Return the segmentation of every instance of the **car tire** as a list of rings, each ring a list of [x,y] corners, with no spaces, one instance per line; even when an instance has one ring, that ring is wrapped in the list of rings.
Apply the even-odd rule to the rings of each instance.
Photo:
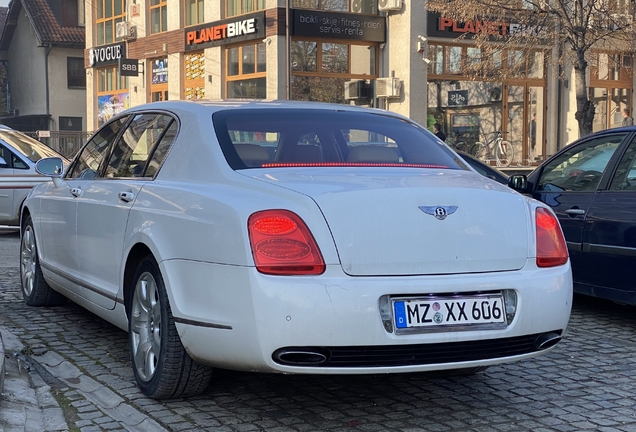
[[[21,289],[25,303],[30,306],[54,306],[63,304],[67,301],[66,297],[49,287],[44,279],[39,262],[35,232],[31,216],[27,216],[21,233],[20,250],[20,267]]]
[[[196,395],[202,393],[208,386],[211,378],[212,368],[195,362],[187,353],[180,340],[171,311],[164,283],[156,260],[150,254],[139,263],[134,278],[134,290],[130,298],[129,311],[129,344],[134,375],[141,390],[146,396],[157,399]]]

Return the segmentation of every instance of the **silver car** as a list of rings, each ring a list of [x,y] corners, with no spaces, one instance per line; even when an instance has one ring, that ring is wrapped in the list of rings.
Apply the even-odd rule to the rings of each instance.
[[[18,226],[21,205],[31,189],[38,183],[50,181],[50,178],[39,175],[35,170],[35,163],[42,158],[49,157],[62,157],[66,166],[67,161],[58,153],[44,144],[22,133],[0,124],[0,225]]]

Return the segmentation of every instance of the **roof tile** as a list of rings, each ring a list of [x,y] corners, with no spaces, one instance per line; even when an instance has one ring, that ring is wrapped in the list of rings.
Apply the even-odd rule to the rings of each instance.
[[[35,31],[39,35],[41,43],[45,43],[76,45],[85,46],[85,31],[84,27],[67,27],[61,26],[46,0],[22,0],[22,3],[33,24]]]

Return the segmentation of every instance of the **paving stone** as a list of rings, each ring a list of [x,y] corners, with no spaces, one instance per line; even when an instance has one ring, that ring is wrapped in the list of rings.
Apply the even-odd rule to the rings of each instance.
[[[255,374],[215,370],[212,386],[198,397],[156,401],[143,396],[136,384],[131,368],[127,334],[71,302],[55,308],[33,308],[25,306],[20,293],[17,253],[19,237],[0,234],[0,329],[7,329],[23,345],[35,353],[27,359],[32,366],[17,382],[7,376],[8,384],[26,383],[15,396],[15,404],[7,403],[6,397],[0,405],[0,430],[7,432],[53,430],[64,426],[55,422],[65,415],[73,429],[81,432],[102,431],[150,432],[175,431],[254,432],[376,431],[431,432],[577,432],[589,430],[605,432],[636,432],[636,348],[634,308],[576,296],[569,326],[563,340],[552,350],[537,358],[494,366],[473,376],[447,377],[437,374],[304,376]]]

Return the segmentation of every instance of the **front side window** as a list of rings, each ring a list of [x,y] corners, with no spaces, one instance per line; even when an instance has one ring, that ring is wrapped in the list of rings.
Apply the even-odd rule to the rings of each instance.
[[[149,15],[150,13],[150,34],[154,34],[167,31],[167,0],[150,0]]]
[[[626,134],[615,134],[594,139],[573,147],[546,165],[539,179],[537,191],[557,192],[572,191],[596,191],[597,187],[610,160],[624,138]]]
[[[467,169],[457,158],[430,133],[414,124],[390,116],[366,113],[281,109],[277,110],[228,110],[214,114],[213,120],[219,141],[228,162],[234,169],[266,167],[270,168],[294,166],[300,167],[323,166],[373,167],[380,166],[423,168]]]
[[[126,124],[127,117],[123,117],[112,121],[97,132],[84,147],[65,177],[69,179],[91,179],[99,177],[99,168],[101,164],[105,159],[112,143],[113,143],[122,127]]]
[[[121,39],[116,39],[116,24],[125,20],[126,15],[125,10],[125,0],[96,0],[94,4],[95,8],[96,19],[95,24],[97,45],[111,44]]]

